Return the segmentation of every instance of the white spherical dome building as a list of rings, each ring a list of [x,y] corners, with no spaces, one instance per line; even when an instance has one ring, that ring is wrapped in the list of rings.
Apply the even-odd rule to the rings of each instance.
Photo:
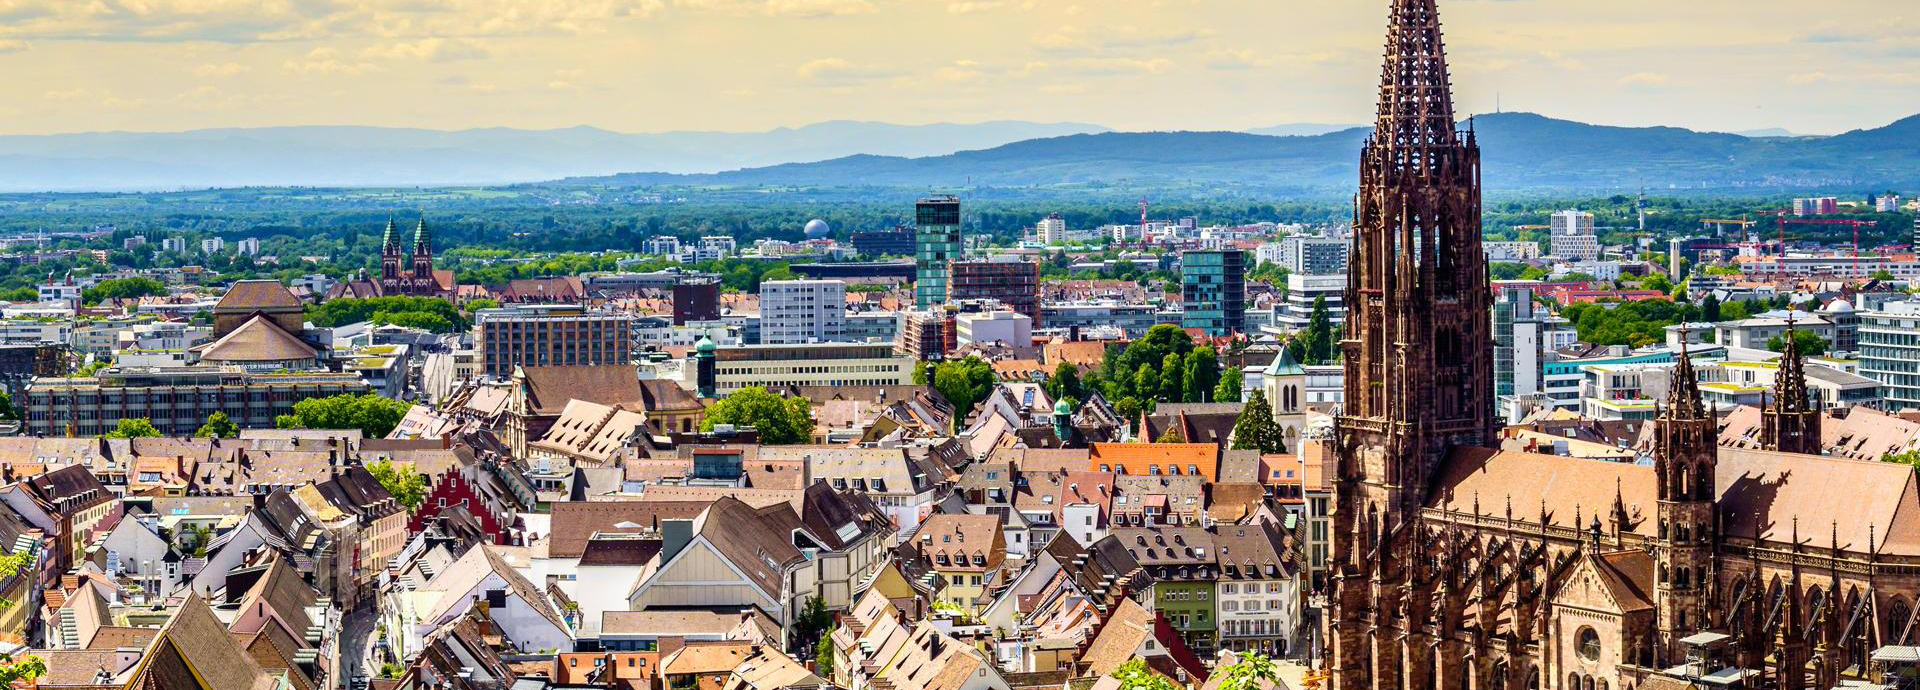
[[[824,220],[816,218],[807,222],[804,227],[804,234],[806,238],[813,239],[822,238],[831,235],[831,228]]]

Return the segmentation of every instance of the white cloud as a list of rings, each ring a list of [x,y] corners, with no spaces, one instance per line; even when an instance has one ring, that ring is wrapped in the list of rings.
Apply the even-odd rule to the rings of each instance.
[[[399,42],[376,45],[363,50],[363,55],[368,58],[394,60],[421,60],[435,62],[446,62],[485,58],[492,53],[476,41],[465,39],[446,39],[437,37],[408,42]]]
[[[202,64],[194,69],[194,75],[202,77],[216,77],[233,76],[250,71],[251,67],[237,62],[226,62],[224,63]]]
[[[337,50],[329,47],[314,48],[302,58],[286,60],[283,66],[287,71],[302,74],[343,74],[352,75],[381,71],[377,65],[361,62],[348,62],[341,59]]]
[[[822,85],[831,86],[850,86],[890,78],[899,74],[896,70],[878,66],[852,62],[836,57],[811,60],[799,66],[795,72],[799,78]]]
[[[10,39],[0,39],[0,54],[27,51],[31,46],[26,41]]]
[[[1668,84],[1671,80],[1670,76],[1664,73],[1646,72],[1638,72],[1619,78],[1619,83],[1624,86],[1655,86]]]

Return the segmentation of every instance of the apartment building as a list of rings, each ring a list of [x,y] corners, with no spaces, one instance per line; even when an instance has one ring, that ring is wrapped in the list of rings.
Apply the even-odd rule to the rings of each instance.
[[[96,436],[111,430],[123,418],[148,418],[166,436],[190,436],[215,411],[224,412],[241,428],[273,428],[276,416],[291,413],[295,402],[308,398],[368,392],[368,385],[359,375],[324,372],[298,373],[250,373],[237,366],[205,367],[145,367],[115,366],[89,377],[39,378],[27,387],[25,397],[27,433],[38,436]]]
[[[1015,312],[1026,315],[1037,325],[1043,324],[1039,303],[1040,267],[1037,261],[1023,261],[1011,255],[981,261],[955,261],[951,263],[947,297],[950,302],[981,299],[994,299]]]
[[[810,344],[750,345],[716,348],[716,393],[722,396],[744,387],[910,385],[916,358],[897,353],[893,344],[814,343]]]
[[[474,341],[480,356],[479,373],[490,378],[505,379],[518,366],[608,365],[629,363],[633,317],[623,313],[589,310],[573,305],[531,304],[480,310],[475,314]]]
[[[761,329],[760,343],[772,345],[808,343],[842,342],[847,339],[845,283],[835,280],[778,280],[762,282],[760,289]]]

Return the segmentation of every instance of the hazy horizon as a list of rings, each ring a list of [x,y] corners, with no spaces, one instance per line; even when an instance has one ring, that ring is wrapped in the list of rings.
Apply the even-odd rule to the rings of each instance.
[[[588,126],[619,132],[755,132],[838,119],[902,124],[1009,120],[1085,123],[1121,130],[1246,130],[1290,123],[1370,121],[1387,1],[1383,0],[1059,0],[338,0],[0,0],[0,65],[10,76],[0,88],[4,134],[165,132],[236,127],[340,126],[549,129]],[[1902,38],[1920,33],[1920,19],[1892,0],[1833,0],[1811,21],[1804,4],[1779,0],[1613,0],[1441,0],[1460,112],[1527,111],[1580,122],[1732,132],[1777,128],[1823,135],[1879,126],[1914,113],[1920,52]]]

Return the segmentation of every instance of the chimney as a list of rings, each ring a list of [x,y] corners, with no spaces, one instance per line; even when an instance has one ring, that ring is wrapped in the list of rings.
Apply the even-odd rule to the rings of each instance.
[[[686,519],[667,519],[661,521],[662,547],[659,555],[662,563],[669,561],[685,548],[691,542],[693,521]]]

